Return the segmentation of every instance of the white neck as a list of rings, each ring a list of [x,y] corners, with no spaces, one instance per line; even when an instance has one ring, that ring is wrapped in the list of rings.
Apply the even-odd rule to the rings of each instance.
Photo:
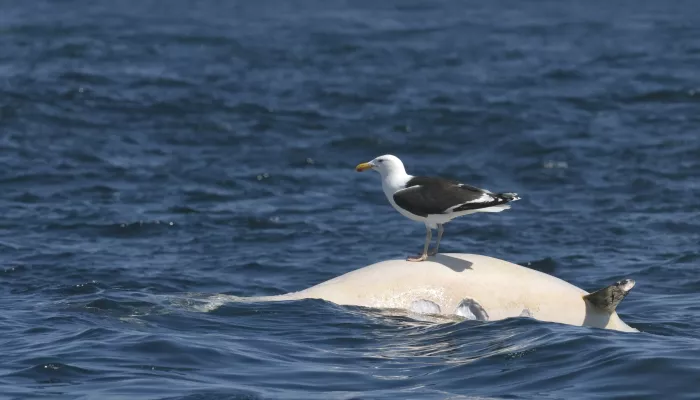
[[[382,176],[382,186],[387,196],[393,196],[393,193],[402,188],[413,176],[407,174],[403,169],[398,171],[394,170],[387,174]]]

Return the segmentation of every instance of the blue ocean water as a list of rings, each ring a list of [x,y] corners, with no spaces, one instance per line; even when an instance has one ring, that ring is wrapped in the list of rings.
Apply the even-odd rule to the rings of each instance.
[[[614,399],[691,399],[700,397],[700,132],[700,6],[697,2],[413,1],[122,1],[0,1],[0,397],[10,399]],[[273,295],[299,290],[377,261],[416,254],[422,246],[425,228],[400,216],[386,202],[375,174],[353,172],[356,164],[388,152],[403,158],[410,173],[444,175],[496,191],[515,191],[523,197],[508,212],[470,216],[448,224],[441,251],[487,254],[548,273],[591,291],[628,277],[638,284],[617,309],[623,319],[642,333],[632,334],[519,319],[478,323],[468,321],[437,324],[314,300],[283,303],[231,303],[206,313],[188,305],[198,297],[219,294],[242,296]]]

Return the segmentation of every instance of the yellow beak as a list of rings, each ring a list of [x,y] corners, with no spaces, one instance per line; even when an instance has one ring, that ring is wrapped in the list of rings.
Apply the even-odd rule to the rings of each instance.
[[[372,165],[370,163],[366,162],[364,163],[362,163],[356,166],[356,170],[357,172],[361,172],[365,170],[373,168],[372,167]]]

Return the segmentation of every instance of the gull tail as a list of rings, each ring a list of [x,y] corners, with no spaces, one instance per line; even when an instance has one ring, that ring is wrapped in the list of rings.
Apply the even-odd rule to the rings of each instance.
[[[498,193],[497,196],[509,202],[520,200],[520,198],[517,193]]]

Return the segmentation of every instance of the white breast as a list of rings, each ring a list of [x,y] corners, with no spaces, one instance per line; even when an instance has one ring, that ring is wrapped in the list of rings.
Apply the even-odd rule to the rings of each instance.
[[[393,199],[393,195],[399,190],[403,189],[408,181],[414,177],[410,175],[396,176],[390,175],[382,179],[382,188],[385,195],[390,204],[400,213],[404,216],[412,220],[420,222],[427,220],[423,217],[412,214],[398,206]]]

